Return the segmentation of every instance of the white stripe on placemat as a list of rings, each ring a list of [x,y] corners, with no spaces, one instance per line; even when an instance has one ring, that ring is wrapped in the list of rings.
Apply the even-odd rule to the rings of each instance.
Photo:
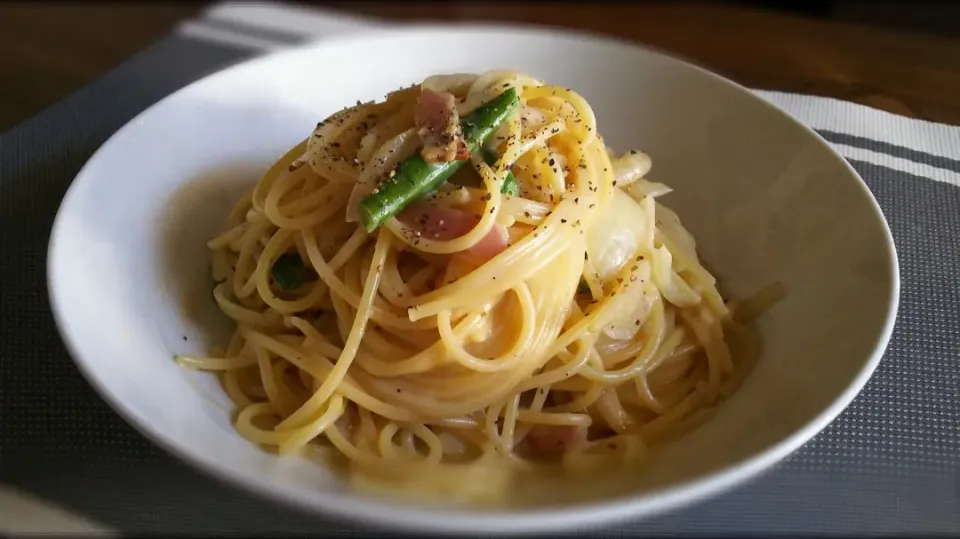
[[[246,34],[228,29],[212,27],[201,21],[186,21],[177,27],[176,34],[224,45],[243,48],[261,52],[268,52],[289,48],[291,44],[277,42],[259,37]]]
[[[935,156],[946,157],[956,160],[960,159],[960,127],[946,124],[908,118],[855,103],[829,98],[771,91],[756,91],[761,95],[788,111],[804,123],[816,129],[846,133],[867,139],[907,148]]]
[[[758,94],[784,109],[800,121],[827,135],[833,133],[852,140],[831,140],[831,144],[845,157],[884,166],[908,173],[960,186],[960,127],[911,119],[852,103],[821,97],[757,90]],[[390,24],[386,21],[350,15],[333,10],[278,3],[250,3],[230,1],[217,4],[205,11],[201,17],[180,25],[179,33],[199,39],[266,52],[287,48],[328,36],[372,29]]]
[[[930,165],[917,162],[883,153],[844,144],[830,142],[831,146],[844,157],[851,160],[864,162],[896,170],[920,177],[960,186],[960,173]]]
[[[88,519],[69,512],[26,493],[0,484],[0,535],[20,536],[41,535],[50,535],[54,534],[89,537],[112,537],[119,534]]]
[[[217,4],[205,10],[204,18],[218,23],[229,24],[252,31],[263,31],[286,35],[296,39],[307,40],[339,34],[365,28],[374,28],[388,23],[373,18],[353,15],[340,11],[315,7],[308,7],[276,2],[241,2],[229,1]]]

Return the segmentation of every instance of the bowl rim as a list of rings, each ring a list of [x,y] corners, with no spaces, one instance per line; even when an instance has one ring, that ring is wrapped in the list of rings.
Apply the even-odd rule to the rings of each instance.
[[[681,509],[729,490],[758,476],[808,442],[846,409],[874,373],[891,339],[899,306],[900,280],[898,257],[890,228],[873,194],[855,169],[814,130],[779,107],[739,84],[678,55],[626,39],[590,31],[564,29],[551,26],[511,23],[453,23],[409,23],[401,26],[365,28],[234,63],[187,84],[137,114],[109,137],[81,167],[60,203],[49,237],[46,266],[48,295],[55,324],[69,354],[85,380],[119,417],[151,442],[208,477],[291,508],[384,529],[453,535],[472,533],[519,534],[558,532],[585,525],[620,524],[632,518],[638,520]],[[154,110],[213,77],[223,76],[325,48],[371,41],[389,42],[418,34],[449,35],[453,33],[493,33],[533,39],[578,39],[602,45],[630,48],[686,65],[702,74],[753,96],[759,105],[771,108],[816,140],[838,159],[867,198],[885,236],[890,272],[890,297],[883,324],[870,355],[852,381],[825,409],[787,437],[752,456],[708,474],[667,487],[601,501],[584,502],[556,508],[524,508],[519,511],[481,510],[441,507],[405,506],[362,494],[319,493],[309,500],[255,473],[234,470],[211,457],[169,437],[117,397],[97,376],[96,362],[80,348],[69,327],[69,307],[59,290],[57,268],[66,262],[60,253],[65,214],[92,163]]]

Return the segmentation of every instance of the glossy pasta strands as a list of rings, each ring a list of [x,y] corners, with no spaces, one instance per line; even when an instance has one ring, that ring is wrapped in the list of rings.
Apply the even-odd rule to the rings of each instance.
[[[651,159],[617,155],[605,145],[590,104],[573,90],[552,86],[525,74],[497,70],[484,75],[439,75],[387,96],[386,101],[345,108],[319,124],[315,133],[281,157],[235,208],[223,233],[210,241],[219,280],[213,294],[223,313],[238,324],[229,348],[218,355],[180,356],[179,362],[189,368],[222,372],[225,391],[237,404],[236,428],[243,437],[287,456],[309,446],[324,447],[346,459],[348,472],[358,485],[389,484],[417,492],[477,502],[508,499],[516,478],[535,469],[580,476],[641,465],[647,450],[703,420],[711,405],[737,385],[759,352],[754,339],[745,351],[729,346],[729,332],[745,335],[749,328],[735,323],[712,275],[699,263],[692,238],[679,224],[662,230],[654,197],[670,191],[662,184],[644,183]],[[484,144],[439,187],[370,231],[355,220],[358,200],[374,195],[403,161],[418,156],[419,95],[427,91],[451,93],[460,119],[509,90],[520,102]],[[276,273],[279,259],[304,265],[281,282]],[[478,472],[485,481],[465,480]]]

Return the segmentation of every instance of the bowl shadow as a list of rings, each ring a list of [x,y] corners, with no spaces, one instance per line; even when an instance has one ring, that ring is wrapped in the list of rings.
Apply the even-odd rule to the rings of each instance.
[[[265,170],[263,163],[251,161],[224,164],[208,169],[183,185],[171,195],[166,205],[161,236],[163,284],[184,321],[185,332],[194,333],[184,336],[186,348],[197,353],[208,353],[211,346],[225,346],[235,324],[220,311],[211,293],[215,283],[210,270],[211,254],[205,243],[226,230],[227,220],[233,206],[256,182]]]

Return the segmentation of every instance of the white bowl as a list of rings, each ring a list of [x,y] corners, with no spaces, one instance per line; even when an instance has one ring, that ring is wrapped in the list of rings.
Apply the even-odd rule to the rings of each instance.
[[[760,473],[812,438],[846,407],[876,368],[893,328],[899,288],[896,254],[884,217],[861,178],[820,137],[750,91],[690,64],[625,43],[577,34],[517,28],[425,26],[338,39],[244,63],[194,83],[147,110],[115,134],[84,166],[64,199],[52,232],[48,263],[51,304],[62,335],[84,376],[117,412],[155,442],[194,466],[272,499],[331,515],[420,531],[524,532],[553,530],[653,515],[721,492]],[[761,320],[764,354],[740,391],[720,406],[717,417],[663,450],[652,468],[609,489],[567,488],[585,495],[559,503],[542,501],[505,511],[457,509],[357,496],[318,463],[299,458],[277,459],[234,433],[229,402],[213,378],[174,365],[174,353],[205,352],[211,343],[227,336],[228,325],[210,299],[206,241],[221,229],[230,207],[274,159],[309,133],[317,121],[345,104],[381,98],[386,92],[436,73],[479,72],[498,67],[514,69],[578,90],[595,108],[601,132],[614,148],[642,148],[653,157],[652,178],[676,189],[666,200],[697,238],[701,254],[733,296],[745,296],[776,280],[786,285],[787,297]]]

